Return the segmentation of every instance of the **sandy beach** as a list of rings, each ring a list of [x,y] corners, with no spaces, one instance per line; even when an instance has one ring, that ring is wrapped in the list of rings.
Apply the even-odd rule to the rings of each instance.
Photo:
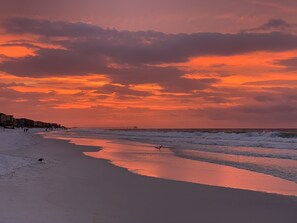
[[[236,189],[232,189],[159,179],[137,175],[130,172],[125,169],[117,167],[102,159],[97,159],[83,155],[83,152],[98,151],[98,147],[77,146],[62,140],[46,139],[32,132],[25,133],[18,130],[0,131],[0,198],[0,223],[22,223],[26,222],[35,223],[63,223],[67,222],[78,223],[135,223],[166,222],[170,223],[179,222],[198,222],[209,223],[222,222],[231,223],[235,222],[248,223],[295,223],[297,218],[297,197],[277,195]],[[45,159],[44,163],[37,162],[40,157]]]

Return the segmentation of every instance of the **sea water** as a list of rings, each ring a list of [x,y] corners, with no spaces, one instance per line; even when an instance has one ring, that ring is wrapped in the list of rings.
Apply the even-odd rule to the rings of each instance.
[[[150,144],[152,149],[156,146],[162,145],[171,152],[174,156],[189,160],[217,164],[269,175],[297,183],[297,130],[273,130],[265,129],[257,130],[221,129],[217,130],[203,129],[68,129],[70,130],[58,133],[59,137],[97,139],[124,140]]]

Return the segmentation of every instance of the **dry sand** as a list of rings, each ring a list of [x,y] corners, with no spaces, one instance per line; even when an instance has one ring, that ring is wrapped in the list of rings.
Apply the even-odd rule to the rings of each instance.
[[[0,182],[0,223],[97,223],[173,223],[177,222],[228,223],[297,223],[297,197],[292,197],[240,190],[215,187],[146,177],[133,174],[124,169],[111,165],[107,161],[93,158],[82,155],[83,151],[95,151],[99,148],[76,146],[64,141],[45,139],[32,133],[24,133],[17,130],[6,132],[0,132],[0,162],[7,162],[0,166],[1,173]],[[40,157],[46,158],[42,165],[36,160]]]

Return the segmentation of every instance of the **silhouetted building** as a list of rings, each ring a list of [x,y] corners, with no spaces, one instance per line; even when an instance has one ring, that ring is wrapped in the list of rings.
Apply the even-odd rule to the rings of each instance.
[[[49,127],[49,123],[47,123],[39,121],[34,121],[34,127],[39,128],[48,128]]]
[[[4,126],[6,119],[6,115],[4,113],[0,113],[0,126]]]
[[[19,127],[27,127],[31,128],[34,127],[34,121],[29,119],[22,118],[20,119],[16,119],[16,126]]]
[[[29,119],[24,118],[16,119],[12,116],[14,115],[7,115],[3,113],[0,113],[0,126],[5,127],[9,127],[13,128],[15,127],[19,127],[24,128],[22,127],[31,128],[64,128],[66,127],[62,127],[60,124],[54,123],[48,123],[40,121],[36,121]]]
[[[5,127],[6,126],[15,126],[16,122],[16,121],[13,116],[14,115],[6,115]]]
[[[14,127],[16,123],[16,122],[15,118],[11,115],[7,115],[3,113],[0,113],[0,126],[7,127]]]

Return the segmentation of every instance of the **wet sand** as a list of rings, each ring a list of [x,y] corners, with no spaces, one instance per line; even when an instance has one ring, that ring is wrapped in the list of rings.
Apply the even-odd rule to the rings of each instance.
[[[10,156],[25,157],[35,160],[40,157],[46,158],[44,163],[32,162],[27,165],[14,169],[0,177],[0,222],[9,223],[29,222],[34,223],[63,223],[67,222],[80,223],[92,223],[96,222],[111,223],[126,222],[133,223],[168,222],[172,223],[179,222],[201,222],[206,223],[225,222],[231,223],[235,222],[272,223],[295,223],[297,218],[297,197],[285,196],[249,191],[165,180],[133,174],[125,169],[117,167],[104,160],[84,156],[83,152],[96,152],[99,147],[76,146],[65,141],[49,139],[43,139],[38,135],[17,133],[11,145],[0,144],[0,153]]]
[[[154,145],[128,141],[122,140],[79,138],[61,138],[77,145],[101,146],[101,150],[94,152],[85,152],[84,154],[92,157],[105,159],[117,166],[122,167],[134,173],[146,176],[201,184],[224,187],[249,190],[286,195],[297,196],[297,184],[293,182],[269,175],[241,169],[228,166],[198,161],[175,156],[173,152],[167,148],[156,149]]]

